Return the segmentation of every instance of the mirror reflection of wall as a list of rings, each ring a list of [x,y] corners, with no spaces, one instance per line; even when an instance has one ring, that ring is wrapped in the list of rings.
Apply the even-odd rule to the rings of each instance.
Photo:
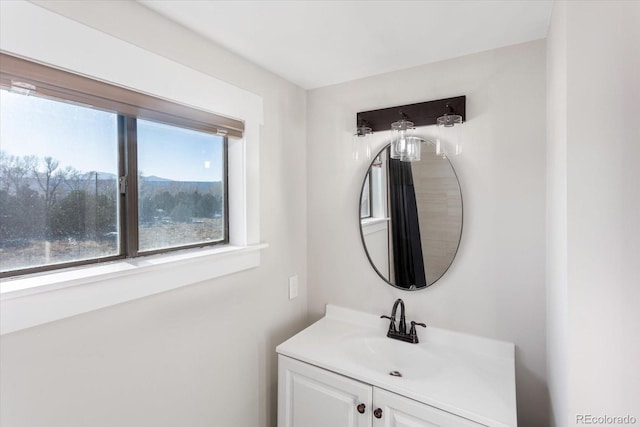
[[[462,223],[462,199],[458,180],[448,160],[439,156],[428,155],[420,162],[420,166],[413,168],[414,181],[420,184],[416,186],[416,193],[420,222],[420,230],[428,284],[433,283],[445,273],[456,254],[459,245]]]
[[[385,147],[373,161],[365,177],[361,198],[361,230],[363,243],[371,264],[381,277],[391,285],[404,289],[421,289],[433,284],[446,272],[456,254],[462,230],[462,200],[459,184],[453,168],[447,158],[436,154],[436,146],[426,141],[422,160],[418,162],[403,162],[389,158],[389,148]]]

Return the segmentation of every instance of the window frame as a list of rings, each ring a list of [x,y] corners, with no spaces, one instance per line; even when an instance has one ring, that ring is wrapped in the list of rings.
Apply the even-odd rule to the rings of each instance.
[[[231,239],[229,221],[229,135],[242,139],[244,130],[243,122],[121,87],[37,63],[0,52],[0,88],[10,90],[17,82],[34,86],[36,95],[59,102],[73,103],[117,114],[118,188],[119,254],[82,260],[37,266],[0,272],[0,278],[12,279],[31,274],[53,272],[67,268],[97,265],[108,262],[169,253],[198,248],[208,248],[219,245],[228,245]],[[224,212],[223,239],[213,242],[204,242],[146,251],[139,251],[138,218],[137,118],[220,136],[223,140],[223,206]],[[124,179],[125,192],[120,189],[120,179]]]

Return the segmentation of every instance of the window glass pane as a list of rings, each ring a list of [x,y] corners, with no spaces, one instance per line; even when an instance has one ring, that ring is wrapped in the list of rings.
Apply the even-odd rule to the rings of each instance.
[[[1,272],[119,255],[118,190],[117,115],[83,106],[0,90],[0,268]]]
[[[385,212],[386,198],[386,167],[383,158],[377,156],[373,163],[369,174],[371,191],[371,217],[381,218],[387,216]]]
[[[361,197],[360,214],[360,218],[367,218],[371,216],[371,212],[370,187],[370,183],[369,179],[371,174],[367,174],[363,187]]]
[[[218,242],[226,240],[225,229],[225,196],[224,192],[225,168],[225,150],[224,137],[139,119],[137,124],[139,207],[139,251],[143,252],[204,243]]]

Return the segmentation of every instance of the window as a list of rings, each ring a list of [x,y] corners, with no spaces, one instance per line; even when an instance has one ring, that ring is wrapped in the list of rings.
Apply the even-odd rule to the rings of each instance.
[[[370,188],[370,193],[371,217],[376,218],[385,218],[388,216],[386,207],[388,194],[386,190],[387,184],[387,170],[388,166],[387,162],[387,152],[385,151],[375,158],[371,166],[369,174]]]
[[[188,248],[227,243],[229,238],[227,159],[227,135],[242,136],[242,123],[219,116],[2,54],[0,76],[0,277]]]
[[[225,138],[215,135],[138,119],[137,128],[138,182],[138,229],[139,251],[144,252],[161,250],[175,247],[227,241],[226,213]]]
[[[383,218],[387,218],[386,207],[386,193],[385,189],[386,183],[386,154],[383,152],[374,159],[365,178],[361,193],[360,206],[360,219],[365,220]]]
[[[360,218],[362,219],[371,217],[371,204],[372,200],[371,195],[371,184],[370,186],[371,178],[371,170],[365,178],[361,195],[360,208]]]
[[[90,259],[116,256],[120,254],[118,235],[119,226],[118,161],[118,134],[117,115],[76,105],[10,92],[3,89],[0,93],[0,219],[0,266],[2,272],[16,271],[48,265],[62,264]]]

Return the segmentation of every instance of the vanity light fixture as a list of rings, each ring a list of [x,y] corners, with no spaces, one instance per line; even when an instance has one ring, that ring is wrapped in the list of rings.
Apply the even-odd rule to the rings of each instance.
[[[359,129],[364,125],[366,129],[371,129],[371,132],[385,131],[391,129],[392,134],[391,143],[391,157],[406,161],[420,160],[420,148],[424,140],[413,136],[414,128],[420,126],[437,125],[442,118],[442,127],[450,127],[465,121],[466,103],[466,96],[455,97],[418,103],[361,112],[357,113],[356,119],[358,131],[356,135],[367,135]],[[445,142],[444,136],[438,141]],[[455,147],[461,147],[457,141]],[[445,149],[442,154],[447,154]],[[451,154],[455,153],[454,149]]]
[[[358,126],[354,135],[354,136],[361,137],[365,137],[373,133],[372,129],[369,124],[366,120],[363,119],[358,122]]]
[[[362,146],[364,146],[364,156],[367,160],[371,158],[371,145],[370,138],[365,138],[373,133],[372,129],[367,121],[361,118],[358,123],[355,133],[352,138],[352,153],[353,159],[357,161],[360,157],[360,153],[362,150]]]
[[[446,111],[443,116],[437,118],[437,125],[438,129],[436,143],[436,154],[442,157],[461,154],[462,149],[459,134],[459,126],[463,121],[462,116],[456,113],[450,103],[446,103]]]
[[[391,123],[391,158],[400,160],[411,161],[411,153],[415,151],[413,137],[413,133],[415,129],[414,123],[408,120],[406,115],[401,110],[399,113],[401,118],[398,121]]]
[[[361,153],[363,146],[364,148],[364,156],[367,160],[371,158],[371,143],[370,138],[365,138],[373,133],[372,129],[367,121],[363,119],[358,121],[358,125],[355,133],[352,138],[352,155],[354,160],[359,160]]]
[[[463,121],[463,117],[455,113],[450,103],[447,103],[445,107],[447,111],[441,116],[437,118],[437,126],[452,127],[456,124],[461,124]]]

